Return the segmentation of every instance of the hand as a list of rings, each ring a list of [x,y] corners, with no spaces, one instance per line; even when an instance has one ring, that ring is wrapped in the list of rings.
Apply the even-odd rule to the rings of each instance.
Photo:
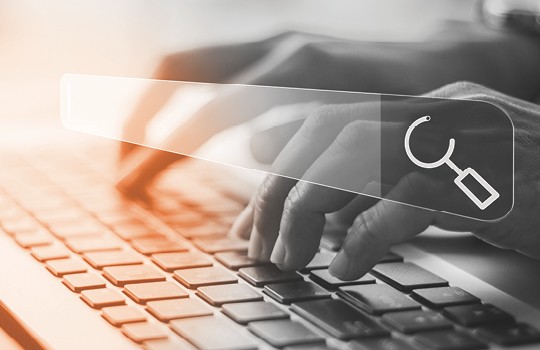
[[[215,83],[226,83],[296,87],[309,84],[308,80],[315,76],[318,68],[310,63],[316,61],[321,63],[321,57],[313,45],[324,42],[341,42],[345,40],[316,35],[293,32],[288,32],[264,40],[250,43],[210,47],[171,55],[162,60],[154,75],[154,79]],[[146,188],[163,169],[183,157],[172,153],[138,147],[135,144],[144,144],[147,125],[172,96],[176,92],[175,84],[157,81],[138,102],[132,113],[124,124],[122,142],[119,156],[121,171],[117,187],[123,192],[133,197],[142,197],[147,199]],[[246,104],[246,95],[243,90],[232,87],[214,98],[193,115],[189,122],[176,130],[171,137],[185,153],[190,154],[215,134],[232,126],[246,122],[284,101],[267,99],[261,104]],[[220,111],[241,106],[234,111],[235,119],[220,118]]]
[[[308,119],[275,160],[272,171],[304,180],[300,181],[277,176],[268,176],[250,203],[233,226],[232,233],[244,237],[251,236],[249,252],[250,257],[272,261],[285,270],[301,269],[310,261],[318,249],[326,214],[345,209],[350,212],[352,208],[357,216],[351,226],[342,248],[330,266],[331,274],[343,279],[355,279],[365,274],[388,250],[390,246],[410,239],[432,225],[448,230],[471,231],[480,239],[502,248],[512,249],[540,259],[540,235],[535,234],[540,227],[540,219],[537,214],[540,207],[540,188],[538,151],[540,144],[540,110],[537,106],[471,83],[454,83],[428,94],[432,97],[486,101],[500,108],[510,116],[515,128],[514,208],[508,215],[496,222],[479,221],[405,205],[386,200],[376,201],[367,197],[313,184],[323,183],[334,174],[333,169],[351,170],[350,164],[358,164],[358,157],[369,157],[369,153],[358,152],[360,144],[365,144],[381,126],[365,120],[358,120],[359,116],[370,116],[370,105],[323,106]],[[404,169],[398,174],[401,178],[385,197],[407,203],[420,191],[440,193],[440,184]],[[404,135],[400,125],[395,126],[396,134]],[[370,158],[365,158],[363,164],[369,164]],[[348,152],[352,144],[355,153]],[[353,163],[349,157],[352,153],[355,158]],[[403,138],[398,138],[401,148]],[[368,178],[357,181],[365,183]]]

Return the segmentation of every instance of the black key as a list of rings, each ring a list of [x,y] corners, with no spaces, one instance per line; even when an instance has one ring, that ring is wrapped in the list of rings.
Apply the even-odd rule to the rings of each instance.
[[[397,254],[392,252],[388,252],[379,262],[380,263],[399,262],[401,262],[403,261],[403,257]]]
[[[197,317],[184,319],[172,320],[170,323],[171,328],[181,336],[185,338],[191,343],[200,349],[246,350],[257,349],[257,345],[256,341],[242,331],[241,327],[238,326],[224,318],[218,318],[214,316],[207,316],[203,317]]]
[[[248,267],[264,265],[265,263],[254,260],[249,258],[246,253],[238,252],[224,252],[215,254],[215,258],[224,265],[228,268],[233,270],[237,270],[244,267]]]
[[[292,305],[291,310],[297,313],[309,321],[335,337],[344,340],[355,338],[368,337],[372,337],[389,335],[389,332],[359,311],[341,300],[335,299],[326,299],[324,300],[318,300],[296,303]]]
[[[251,284],[260,287],[264,286],[266,284],[275,283],[290,282],[295,281],[302,280],[302,276],[295,272],[286,272],[281,270],[274,265],[265,265],[261,266],[242,268],[239,271],[239,276],[241,277]]]
[[[509,323],[514,322],[514,317],[500,309],[490,304],[474,304],[472,305],[466,305],[447,307],[444,310],[444,315],[451,320],[465,327],[473,327],[483,325],[502,323]]]
[[[360,308],[371,314],[378,315],[388,312],[403,311],[420,309],[420,304],[398,291],[387,285],[379,284],[373,284],[369,285],[362,285],[341,287],[337,293],[342,298],[355,306]]]
[[[448,282],[432,273],[412,263],[407,262],[405,263],[385,263],[376,265],[371,273],[385,282],[398,289],[404,291],[409,292],[414,289],[447,286]]]
[[[408,343],[404,340],[399,338],[376,338],[374,339],[367,339],[355,340],[348,343],[350,349],[353,350],[417,350],[417,348]]]
[[[263,292],[281,303],[288,304],[293,302],[317,299],[328,298],[332,297],[330,293],[321,287],[311,282],[303,281],[296,281],[293,282],[273,284],[269,284],[264,287]]]
[[[385,314],[382,318],[385,322],[401,332],[409,334],[423,331],[443,329],[448,328],[452,328],[452,323],[444,318],[441,314],[432,311],[414,310],[415,311],[410,311],[390,313]]]
[[[332,261],[336,255],[335,253],[319,252],[317,252],[311,262],[302,270],[307,271],[309,271],[319,269],[325,269],[329,267]]]
[[[288,346],[283,349],[284,350],[337,350],[334,348],[330,347],[325,344],[310,344],[308,345],[304,345]]]
[[[367,274],[356,280],[350,281],[343,281],[331,275],[327,269],[321,270],[315,270],[310,272],[310,278],[315,282],[321,285],[326,288],[331,290],[336,289],[342,286],[356,285],[363,284],[368,284],[375,283],[375,279],[371,275]]]
[[[220,306],[227,303],[255,301],[263,300],[262,295],[247,285],[234,283],[234,284],[200,287],[197,291],[196,294],[204,300],[214,306]]]
[[[460,305],[465,304],[479,303],[481,300],[458,287],[439,287],[437,288],[421,289],[413,291],[412,297],[431,308],[442,308],[448,306]]]
[[[440,331],[436,331],[419,333],[413,337],[413,340],[429,349],[438,350],[462,350],[483,349],[487,348],[486,344],[463,332],[455,331],[442,330]]]
[[[529,325],[521,323],[516,324],[504,324],[485,326],[477,329],[475,333],[492,341],[501,345],[512,345],[536,343],[540,342],[540,331]]]
[[[237,278],[224,268],[217,266],[209,267],[179,270],[175,271],[173,277],[188,288],[193,289],[204,286],[224,284],[235,283],[237,282]]]
[[[288,313],[271,303],[263,301],[257,302],[249,302],[226,304],[222,306],[222,312],[238,323],[242,324],[246,324],[250,322],[257,321],[289,318]]]
[[[251,332],[260,337],[273,346],[280,348],[291,345],[304,344],[308,344],[324,342],[324,338],[318,335],[301,324],[295,321],[287,320],[274,320],[270,321],[265,321],[253,322],[248,325],[248,328]]]

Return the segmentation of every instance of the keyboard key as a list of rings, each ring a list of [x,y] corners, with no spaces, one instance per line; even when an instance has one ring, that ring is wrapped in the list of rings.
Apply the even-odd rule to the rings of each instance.
[[[122,224],[133,224],[144,225],[136,216],[132,211],[127,209],[125,210],[101,211],[96,213],[96,215],[100,221],[104,222],[109,225]]]
[[[288,304],[295,302],[317,299],[330,298],[332,294],[312,282],[304,281],[291,282],[265,285],[263,292],[271,297],[281,303]]]
[[[213,238],[221,238],[226,237],[228,233],[226,229],[219,225],[212,223],[207,222],[203,224],[193,225],[188,227],[184,224],[177,224],[173,225],[176,231],[183,237],[187,239],[204,238],[202,239]]]
[[[19,245],[24,248],[30,248],[40,246],[44,246],[52,244],[53,242],[52,238],[48,234],[44,233],[36,233],[34,234],[16,234],[14,238]]]
[[[321,241],[321,246],[329,250],[337,252],[340,249],[347,234],[347,229],[343,227],[337,227],[325,227]]]
[[[140,264],[144,263],[141,257],[135,253],[131,251],[104,251],[102,252],[91,252],[85,253],[83,257],[93,268],[100,269],[109,266],[132,265]]]
[[[161,339],[167,338],[167,333],[164,328],[160,325],[145,322],[143,323],[130,323],[126,324],[121,327],[122,331],[126,336],[132,340],[137,343],[141,343],[148,340]]]
[[[350,350],[417,350],[417,347],[410,344],[404,340],[399,338],[377,338],[373,339],[367,339],[355,340],[348,343]]]
[[[100,235],[111,232],[100,223],[94,220],[86,220],[82,222],[59,223],[53,224],[48,225],[52,233],[57,237],[63,240],[64,239],[77,237],[90,236],[96,236]]]
[[[81,261],[70,258],[63,259],[51,260],[47,261],[46,268],[57,277],[61,277],[67,274],[81,273],[87,271],[87,266],[83,263]]]
[[[103,269],[105,277],[115,285],[121,287],[126,284],[133,283],[156,282],[165,280],[165,276],[160,271],[153,267],[148,265],[130,265],[128,266],[114,266],[106,267]]]
[[[296,303],[292,305],[291,310],[295,312],[312,323],[339,339],[346,340],[354,338],[373,337],[389,335],[390,333],[385,329],[356,309],[341,300],[335,299],[326,299],[324,300],[319,300]]]
[[[342,287],[338,291],[337,295],[355,306],[360,308],[373,315],[379,315],[388,312],[403,311],[420,309],[420,304],[398,291],[387,285],[379,284],[373,284],[369,285],[362,285]]]
[[[121,305],[125,303],[124,297],[116,291],[112,289],[106,288],[101,289],[85,290],[81,292],[81,299],[87,303],[90,307],[94,308],[99,309],[103,307]]]
[[[139,309],[135,307],[126,305],[107,307],[102,309],[102,317],[106,319],[110,323],[114,326],[120,326],[127,323],[131,323],[142,322],[146,321],[146,315]]]
[[[209,267],[179,270],[174,272],[174,278],[188,288],[194,289],[205,286],[234,283],[237,283],[237,278],[222,267],[214,266]]]
[[[251,284],[258,287],[262,287],[266,284],[288,282],[297,281],[302,280],[302,276],[295,272],[290,272],[283,271],[274,265],[262,265],[264,266],[259,266],[243,268],[239,269],[239,276],[241,277]]]
[[[315,282],[319,284],[328,289],[333,290],[343,286],[367,284],[375,283],[375,278],[368,274],[367,274],[356,280],[348,281],[343,281],[331,275],[327,269],[323,269],[321,270],[315,270],[310,272],[310,278]]]
[[[206,253],[212,254],[220,252],[230,251],[234,251],[247,252],[249,241],[237,238],[226,237],[228,238],[212,239],[196,239],[192,242],[200,249]]]
[[[466,327],[473,327],[483,325],[505,323],[510,323],[514,322],[513,316],[494,306],[489,304],[474,304],[472,305],[466,305],[446,307],[443,312],[446,317],[459,324]]]
[[[146,238],[163,238],[164,236],[158,233],[153,229],[143,224],[124,223],[122,224],[116,224],[113,226],[113,230],[118,236],[124,240],[130,241],[135,239]]]
[[[185,252],[186,253],[166,253],[156,254],[152,255],[152,259],[158,266],[164,270],[169,272],[173,272],[174,270],[191,268],[206,267],[212,266],[212,262],[206,257],[201,254]]]
[[[158,319],[163,322],[167,322],[174,319],[195,317],[212,315],[213,311],[209,307],[199,300],[191,298],[186,298],[184,299],[177,299],[153,301],[147,303],[147,310]]]
[[[238,323],[242,324],[246,324],[250,322],[257,321],[289,318],[288,313],[271,303],[263,301],[259,301],[255,302],[247,302],[228,304],[222,305],[222,312]]]
[[[409,334],[424,331],[452,328],[452,323],[447,320],[440,314],[432,311],[415,310],[413,311],[409,311],[389,313],[385,314],[382,318],[385,322],[394,328],[403,333]]]
[[[98,236],[94,237],[79,237],[69,238],[65,240],[67,247],[76,253],[81,253],[99,251],[104,251],[117,250],[121,248],[119,242],[109,237],[103,236]]]
[[[246,253],[238,252],[221,252],[223,253],[218,253],[214,255],[216,259],[228,268],[233,270],[237,270],[241,268],[246,267],[259,266],[265,264],[265,263],[254,260],[249,258]]]
[[[132,284],[127,284],[124,288],[124,293],[136,302],[142,304],[143,304],[149,301],[157,300],[181,298],[188,298],[188,293],[179,286],[172,282],[168,281],[164,281],[162,282],[156,282]]]
[[[143,344],[145,350],[198,350],[189,343],[185,339],[178,337],[173,338],[175,339],[165,339],[145,341]]]
[[[180,211],[176,210],[169,214],[164,215],[160,215],[160,218],[168,224],[171,225],[176,225],[180,227],[188,227],[197,226],[205,222],[204,216],[194,212],[184,211],[178,212]]]
[[[405,263],[385,263],[376,265],[373,269],[372,274],[385,282],[398,289],[404,291],[409,292],[414,289],[421,288],[427,288],[447,286],[448,282],[428,271],[412,263],[407,262]]]
[[[196,294],[211,305],[216,306],[220,306],[227,303],[258,301],[263,299],[262,295],[257,292],[252,288],[244,284],[235,283],[235,284],[222,285],[201,287],[197,290]]]
[[[271,345],[279,348],[290,345],[320,343],[324,342],[324,338],[320,336],[296,321],[286,320],[272,320],[268,321],[263,321],[253,322],[248,325],[248,329],[257,336],[262,338]]]
[[[170,322],[171,328],[181,336],[200,349],[244,350],[258,349],[257,343],[253,338],[243,332],[241,327],[235,327],[234,323],[229,322],[225,319],[212,316],[200,317],[174,320]]]
[[[403,257],[397,254],[392,252],[387,252],[379,262],[380,263],[398,262],[402,262],[403,261]]]
[[[180,252],[187,251],[188,247],[185,243],[177,241],[173,241],[168,239],[156,238],[140,238],[132,241],[131,243],[135,249],[139,252],[143,254],[148,255],[159,253],[176,252]]]
[[[439,287],[437,288],[421,289],[413,291],[412,297],[431,308],[442,308],[447,306],[451,306],[464,304],[479,303],[481,300],[458,287]]]
[[[42,262],[49,260],[67,258],[70,256],[70,253],[65,247],[58,244],[52,244],[54,245],[32,247],[31,251],[31,255],[39,261]]]
[[[37,232],[41,229],[40,225],[34,220],[30,216],[22,219],[10,220],[2,221],[2,227],[7,233],[11,235],[22,234],[31,234]]]
[[[78,274],[70,274],[65,276],[62,282],[72,291],[78,293],[83,290],[101,288],[105,288],[105,281],[100,277],[95,274],[91,273],[80,273]]]
[[[463,332],[455,331],[442,330],[440,331],[435,331],[419,333],[413,337],[414,341],[421,344],[429,349],[438,350],[447,350],[483,349],[487,348],[486,344]]]
[[[540,331],[527,324],[519,323],[517,324],[501,324],[485,326],[477,329],[475,333],[490,340],[491,341],[501,345],[513,345],[537,343],[540,342]]]
[[[317,252],[311,262],[302,270],[307,271],[309,271],[317,269],[327,269],[330,265],[330,264],[336,255],[335,253]]]

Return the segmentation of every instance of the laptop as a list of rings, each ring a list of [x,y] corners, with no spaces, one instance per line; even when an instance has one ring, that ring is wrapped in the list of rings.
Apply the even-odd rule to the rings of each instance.
[[[445,232],[431,227],[413,241],[395,246],[370,273],[355,281],[340,281],[328,274],[328,268],[345,234],[328,224],[318,253],[306,268],[297,272],[282,272],[274,266],[249,259],[246,255],[248,242],[227,236],[229,228],[259,182],[261,174],[195,159],[182,161],[162,174],[151,190],[155,201],[152,206],[125,200],[114,189],[116,142],[65,130],[46,134],[42,142],[14,137],[15,143],[4,139],[0,154],[0,277],[1,325],[27,349],[399,349],[537,349],[540,345],[540,262],[513,252],[492,247],[465,233]]]

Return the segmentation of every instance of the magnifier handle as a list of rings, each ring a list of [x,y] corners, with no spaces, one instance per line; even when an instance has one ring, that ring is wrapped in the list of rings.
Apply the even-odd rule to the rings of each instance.
[[[454,181],[457,186],[482,210],[486,208],[496,200],[500,196],[498,192],[479,174],[473,169],[469,167],[464,170],[459,172],[457,177]],[[490,194],[488,198],[483,201],[474,194],[462,181],[469,175],[473,176],[474,179]]]

